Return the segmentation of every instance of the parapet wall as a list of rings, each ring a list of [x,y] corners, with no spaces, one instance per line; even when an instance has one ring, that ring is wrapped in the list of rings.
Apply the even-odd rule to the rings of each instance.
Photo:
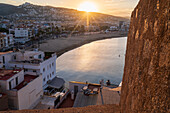
[[[132,13],[130,26],[130,30],[128,36],[126,56],[125,61],[124,76],[123,76],[121,100],[120,104],[121,106],[121,113],[157,113],[168,112],[169,98],[169,90],[168,85],[170,72],[169,74],[170,67],[169,63],[170,55],[169,50],[170,52],[170,41],[168,29],[169,4],[168,0],[141,0],[137,6]]]
[[[0,98],[0,111],[8,110],[8,96],[5,94],[0,93],[2,96]]]
[[[4,111],[1,113],[10,113],[8,112],[12,113],[10,112],[15,113],[120,113],[120,109],[118,105],[92,105],[94,106],[81,107],[77,108],[73,108],[57,109],[53,109],[47,110],[49,109],[45,110],[35,110],[37,109],[31,110],[22,110],[8,111]]]

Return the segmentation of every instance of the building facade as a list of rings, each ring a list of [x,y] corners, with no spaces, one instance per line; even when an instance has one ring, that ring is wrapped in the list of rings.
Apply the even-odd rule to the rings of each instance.
[[[13,37],[13,35],[11,34],[9,34],[2,32],[0,34],[0,50],[2,51],[10,48],[13,47],[14,42]]]
[[[0,55],[0,60],[1,64],[0,66],[8,69],[19,68],[23,68],[24,70],[24,74],[39,75],[41,74],[43,78],[43,86],[46,87],[46,84],[51,80],[56,77],[56,57],[57,59],[56,53],[46,53],[39,51],[28,51],[12,52],[13,51],[1,54]]]
[[[7,69],[0,69],[0,86],[1,92],[2,92],[8,95],[8,104],[9,108],[14,110],[29,109],[33,108],[39,101],[43,94],[42,79],[42,75],[27,75],[29,74],[24,75],[24,70],[20,69],[15,69],[11,70]]]
[[[14,41],[15,43],[19,43],[23,44],[28,41],[30,40],[29,37],[29,30],[26,28],[17,28],[13,29],[9,29],[9,32],[10,34],[14,34]],[[31,33],[31,35],[32,35],[32,34]]]

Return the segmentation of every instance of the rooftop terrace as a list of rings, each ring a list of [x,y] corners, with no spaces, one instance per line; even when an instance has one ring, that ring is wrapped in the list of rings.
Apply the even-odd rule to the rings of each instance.
[[[30,82],[39,76],[29,75],[24,75],[24,81],[22,82],[14,88],[12,89],[16,89],[19,90],[25,86]]]
[[[13,76],[17,74],[22,70],[20,69],[9,70],[5,69],[0,69],[0,80],[7,80]]]
[[[103,87],[101,91],[101,88],[99,92],[98,90],[98,94],[88,95],[86,95],[82,92],[78,92],[78,93],[75,100],[73,107],[82,107],[92,105],[96,105],[111,104],[116,104],[118,105],[120,100],[120,96],[118,92],[117,91],[109,90],[111,89],[107,87]],[[89,89],[93,89],[96,87],[94,86],[90,86]]]
[[[7,53],[12,53],[14,51],[9,51],[7,52],[0,52],[0,55],[9,54]]]
[[[41,59],[32,59],[34,60],[30,60],[18,61],[10,61],[10,63],[16,63],[29,64],[39,64],[44,61],[40,60]]]
[[[83,82],[75,81],[70,81],[70,83],[81,84],[89,84],[97,86],[102,86],[100,84],[90,83]]]
[[[60,104],[58,108],[66,108],[73,107],[75,98],[73,101],[71,98],[71,94],[69,93],[66,99]]]
[[[53,52],[45,52],[45,55],[43,59],[39,58],[34,58],[34,55],[40,55],[41,51],[36,52],[38,51],[27,51],[24,53],[24,57],[25,58],[21,57],[23,59],[15,60],[10,61],[10,63],[24,64],[31,65],[29,64],[34,65],[38,65],[46,60],[49,60],[47,59],[54,57],[52,56],[57,55]],[[30,58],[31,57],[33,58]]]

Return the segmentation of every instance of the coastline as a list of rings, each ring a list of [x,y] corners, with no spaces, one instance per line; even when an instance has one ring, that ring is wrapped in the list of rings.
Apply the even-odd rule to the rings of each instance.
[[[85,35],[73,36],[65,38],[59,38],[47,40],[44,42],[40,44],[39,49],[40,51],[49,52],[56,52],[56,53],[58,57],[65,53],[66,52],[67,52],[74,49],[79,47],[85,44],[86,44],[96,41],[106,39],[114,38],[125,37],[127,36],[127,32],[119,33],[121,32],[114,32],[105,34],[104,33],[100,34],[91,34]]]

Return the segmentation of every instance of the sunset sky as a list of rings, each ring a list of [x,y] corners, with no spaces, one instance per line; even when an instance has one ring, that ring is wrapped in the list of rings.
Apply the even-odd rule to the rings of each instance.
[[[132,11],[135,7],[137,4],[139,0],[0,0],[0,3],[4,3],[16,5],[20,5],[24,3],[25,2],[29,2],[34,4],[43,5],[48,5],[57,7],[61,7],[77,9],[80,8],[80,7],[83,2],[88,2],[86,1],[93,3],[97,9],[97,11],[102,13],[109,14],[117,16],[130,17],[130,15]]]

